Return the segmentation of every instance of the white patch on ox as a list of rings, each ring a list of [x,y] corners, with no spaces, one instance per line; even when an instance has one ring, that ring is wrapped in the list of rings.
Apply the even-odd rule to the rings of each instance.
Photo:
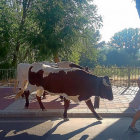
[[[37,90],[36,94],[39,98],[40,97],[43,95],[44,91],[44,90],[38,89],[40,90]]]
[[[44,91],[43,87],[39,86],[38,88],[38,86],[29,84],[26,90],[24,91],[28,91],[29,89],[30,93],[37,91],[36,94],[39,98],[40,97],[42,96]]]
[[[74,69],[68,68],[55,68],[49,67],[45,69],[44,68],[43,78],[47,76],[51,73],[60,73],[58,72],[63,71],[66,75],[69,71],[70,72],[77,70],[79,68],[72,68]]]
[[[39,63],[34,63],[32,68],[31,71],[36,73],[37,72],[40,70],[44,70],[46,68],[52,67],[51,66]]]
[[[39,71],[39,70],[43,70],[44,71],[43,76],[43,78],[47,76],[51,73],[59,73],[60,71],[64,71],[66,75],[67,73],[68,72],[77,70],[77,68],[71,68],[73,69],[69,68],[55,68],[48,65],[43,64],[39,63],[34,63],[33,65],[33,69],[32,67],[31,72],[35,72],[35,73]]]
[[[51,66],[52,67],[58,67],[57,63],[53,63],[52,61],[52,63],[45,61],[41,62],[38,63],[40,63]]]
[[[66,98],[68,100],[72,100],[76,103],[79,104],[80,103],[79,98],[78,100],[79,95],[73,96],[68,96],[67,94],[63,93],[62,96]]]
[[[23,88],[26,80],[28,80],[28,72],[29,68],[33,65],[26,63],[20,63],[19,65],[18,63],[17,70],[17,76],[19,79],[19,81],[18,88],[24,89]]]
[[[60,62],[56,63],[58,64],[58,67],[67,68],[71,67],[69,65],[73,62],[66,61],[62,61],[64,62]]]
[[[79,98],[78,100],[79,95],[73,96],[68,96],[67,94],[63,93],[54,93],[47,91],[47,93],[53,96],[57,95],[61,95],[62,96],[68,100],[72,100],[76,103],[79,104],[80,103]]]

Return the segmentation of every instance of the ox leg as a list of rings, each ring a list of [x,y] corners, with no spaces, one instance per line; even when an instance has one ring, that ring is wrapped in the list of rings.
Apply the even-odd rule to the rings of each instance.
[[[45,106],[44,108],[43,104],[41,100],[41,97],[40,97],[36,95],[36,97],[40,106],[40,108],[43,110],[41,111],[45,110]]]
[[[91,101],[91,100],[90,98],[87,102],[86,100],[86,103],[88,107],[92,112],[94,115],[98,120],[102,120],[102,117],[98,115],[94,109],[93,105]]]
[[[46,94],[44,90],[43,94],[43,98],[41,99],[46,99]]]
[[[70,101],[65,99],[64,97],[64,115],[63,113],[64,121],[65,121],[69,120],[67,115],[67,111],[69,107]]]
[[[24,93],[23,93],[25,96],[26,101],[25,106],[24,108],[27,109],[29,105],[29,93],[30,95],[29,91],[24,91]]]

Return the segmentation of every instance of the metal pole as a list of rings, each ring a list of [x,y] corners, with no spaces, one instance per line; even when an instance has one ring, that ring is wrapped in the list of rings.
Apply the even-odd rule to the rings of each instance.
[[[130,87],[130,67],[128,67],[128,87]]]

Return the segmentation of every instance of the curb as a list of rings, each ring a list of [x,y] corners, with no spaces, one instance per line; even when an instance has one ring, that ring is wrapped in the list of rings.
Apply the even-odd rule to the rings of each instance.
[[[39,118],[46,117],[63,117],[63,111],[65,110],[61,109],[56,110],[52,109],[50,109],[46,111],[37,110],[33,111],[34,110],[28,111],[24,110],[24,111],[11,112],[7,111],[0,111],[0,118],[7,117],[7,118],[14,117],[30,117],[37,118],[41,117]],[[133,109],[130,110],[122,112],[103,112],[97,111],[97,112],[100,116],[104,118],[105,117],[133,117],[136,111]],[[89,110],[85,111],[81,109],[82,110],[71,109],[73,110],[68,111],[68,115],[69,117],[73,117],[94,118],[94,116]]]

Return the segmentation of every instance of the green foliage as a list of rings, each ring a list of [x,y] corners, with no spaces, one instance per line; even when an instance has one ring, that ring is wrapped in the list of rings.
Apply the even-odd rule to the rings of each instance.
[[[140,63],[138,57],[139,59],[139,55],[136,55],[135,58],[130,55],[129,55],[122,49],[120,50],[108,48],[109,49],[105,48],[100,50],[99,51],[98,60],[97,60],[99,65],[103,65],[110,66],[115,65],[119,67],[124,66],[140,66]]]
[[[1,0],[0,3],[0,63],[1,67],[6,67],[5,64],[11,68],[15,67],[17,63],[23,62],[27,62],[31,63],[35,61],[43,61],[48,60],[53,61],[53,56],[59,51],[61,61],[62,60],[67,60],[72,61],[78,64],[79,63],[84,60],[83,57],[90,60],[96,60],[96,51],[95,44],[100,38],[98,29],[100,28],[102,22],[101,18],[97,13],[97,6],[90,4],[91,0],[46,0],[42,1],[38,0],[24,0],[20,1],[14,0]]]
[[[0,63],[3,63],[0,65],[7,63],[9,63],[9,66],[14,67],[16,63],[20,62],[24,62],[24,58],[27,51],[30,46],[30,43],[28,39],[30,35],[34,33],[32,32],[30,32],[29,27],[34,26],[31,24],[33,23],[29,24],[30,22],[28,18],[25,28],[24,26],[23,26],[25,22],[25,10],[23,15],[23,10],[21,5],[18,1],[14,0],[8,0],[6,1],[0,1],[0,23],[0,50],[2,50],[0,53]],[[26,0],[23,0],[23,4],[25,1]],[[24,20],[23,18],[24,16]],[[28,34],[27,32],[28,30]]]
[[[122,31],[117,33],[111,38],[111,42],[107,43],[109,44],[104,44],[104,42],[102,42],[99,44],[98,45],[99,51],[98,60],[98,64],[103,65],[115,65],[119,67],[124,66],[140,66],[139,58],[140,56],[139,50],[140,40],[140,29],[136,29],[128,28],[130,29],[125,29]]]
[[[75,61],[78,63],[81,51],[85,49],[87,49],[92,48],[93,44],[94,37],[98,37],[97,32],[96,34],[95,28],[98,29],[101,25],[101,17],[97,15],[96,11],[96,7],[94,5],[90,5],[85,1],[69,1],[59,0],[51,1],[53,0],[49,0],[47,1],[43,1],[41,4],[38,0],[35,4],[34,2],[33,11],[35,12],[33,16],[32,17],[34,21],[35,22],[39,25],[40,31],[37,35],[37,36],[34,43],[37,45],[37,49],[39,49],[42,55],[46,55],[50,56],[56,54],[54,53],[59,52],[61,59],[67,58],[67,60],[71,60],[76,59]],[[79,51],[77,52],[73,52],[73,47],[77,47],[76,51]],[[67,54],[68,56],[64,56],[61,55],[63,54]],[[93,60],[93,55],[87,55],[90,56]],[[90,32],[90,29],[93,33],[92,34],[87,32]],[[68,51],[71,54],[69,55],[68,55]],[[84,47],[83,48],[83,44],[84,42]]]
[[[129,29],[125,29],[115,34],[111,39],[110,45],[113,47],[117,47],[115,48],[126,50],[124,51],[130,55],[135,55],[138,51],[140,43],[140,29],[136,28],[137,29],[130,28]]]

